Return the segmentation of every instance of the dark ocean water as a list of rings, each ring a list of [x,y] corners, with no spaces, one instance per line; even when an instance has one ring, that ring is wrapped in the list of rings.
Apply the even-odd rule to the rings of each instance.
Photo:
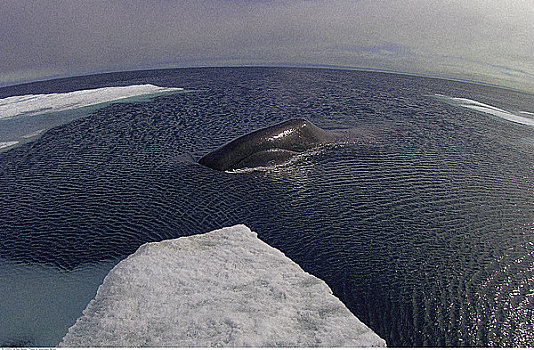
[[[534,346],[534,127],[446,104],[432,96],[436,94],[471,99],[507,110],[534,112],[534,95],[480,85],[384,73],[335,70],[277,68],[204,68],[120,73],[56,80],[0,89],[0,98],[31,93],[62,92],[108,86],[142,84],[185,88],[187,92],[158,97],[148,102],[112,105],[43,133],[38,140],[0,153],[0,266],[10,266],[2,281],[11,285],[3,288],[0,323],[11,330],[0,333],[0,344],[56,345],[38,332],[58,333],[57,343],[91,298],[107,270],[144,243],[205,232],[238,223],[247,224],[265,242],[281,250],[305,270],[324,280],[350,310],[392,346]],[[242,134],[294,117],[306,118],[323,129],[362,128],[377,136],[369,141],[328,146],[303,156],[289,164],[267,170],[238,173],[218,172],[195,163],[202,155]],[[38,307],[21,310],[9,306],[8,297],[19,296],[21,304],[35,301],[41,274],[61,276],[46,284],[47,297],[54,300],[54,287],[64,300],[78,300],[60,308],[50,306],[50,312],[69,314],[53,331],[27,327],[17,335],[16,322],[24,312],[26,323]],[[28,281],[20,284],[18,270]],[[34,280],[34,294],[26,292]],[[89,281],[82,288],[74,282]]]

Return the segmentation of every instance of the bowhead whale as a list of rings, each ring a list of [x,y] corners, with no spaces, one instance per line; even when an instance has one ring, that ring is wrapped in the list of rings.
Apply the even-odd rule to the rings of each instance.
[[[202,157],[198,162],[201,164],[216,170],[231,170],[255,167],[281,163],[302,152],[316,147],[322,144],[333,143],[336,139],[334,134],[318,127],[305,119],[299,118],[285,121],[281,123],[254,131],[238,138],[218,148]]]

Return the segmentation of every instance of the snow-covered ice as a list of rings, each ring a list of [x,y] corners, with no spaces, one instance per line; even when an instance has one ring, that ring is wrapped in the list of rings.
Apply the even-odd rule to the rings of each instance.
[[[59,345],[65,347],[238,347],[344,347],[385,346],[385,341],[354,316],[331,291],[325,282],[305,272],[281,252],[258,239],[257,234],[242,224],[202,234],[143,245],[133,254],[116,265],[105,278],[95,297],[88,305],[81,316],[69,330]]]
[[[18,144],[18,141],[0,141],[0,149],[10,147],[14,145]]]
[[[118,100],[139,96],[156,94],[160,94],[184,90],[180,88],[161,87],[150,84],[110,87],[82,90],[64,93],[39,94],[15,96],[0,99],[0,119],[14,117],[20,115],[35,115],[85,107]]]
[[[520,111],[516,113],[509,111],[477,101],[465,98],[457,98],[439,94],[432,95],[441,101],[454,106],[459,107],[475,110],[475,111],[491,115],[513,122],[521,124],[526,125],[534,126],[534,119],[529,117],[523,116],[524,115],[532,116],[534,113],[524,111]]]

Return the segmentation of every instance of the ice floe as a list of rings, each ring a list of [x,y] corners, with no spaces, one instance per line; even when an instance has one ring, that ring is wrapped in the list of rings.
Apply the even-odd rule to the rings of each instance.
[[[63,347],[265,347],[352,347],[385,346],[385,341],[355,317],[331,291],[325,282],[305,272],[281,252],[258,239],[257,234],[242,224],[202,234],[143,245],[133,254],[116,265],[109,273],[93,299],[59,345]]]
[[[7,148],[15,145],[19,143],[19,141],[0,141],[0,149],[5,148]]]
[[[35,115],[85,107],[118,100],[144,95],[161,94],[184,90],[180,88],[161,87],[150,84],[96,88],[62,93],[34,94],[8,97],[0,99],[0,118],[8,118],[23,115]]]
[[[454,106],[466,108],[479,112],[491,115],[513,122],[526,125],[534,126],[534,118],[525,116],[523,115],[534,116],[534,113],[525,111],[513,112],[509,111],[474,100],[463,98],[452,97],[439,94],[437,94],[432,96],[441,101]]]

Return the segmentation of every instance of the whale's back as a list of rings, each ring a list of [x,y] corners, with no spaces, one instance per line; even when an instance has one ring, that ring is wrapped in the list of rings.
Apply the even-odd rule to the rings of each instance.
[[[292,155],[302,152],[326,143],[332,142],[334,138],[330,133],[316,126],[310,122],[301,118],[284,121],[281,123],[254,131],[248,134],[242,136],[220,147],[201,158],[198,163],[217,170],[227,170],[238,169],[248,167],[252,164],[255,166],[259,166],[271,164],[286,160]]]

